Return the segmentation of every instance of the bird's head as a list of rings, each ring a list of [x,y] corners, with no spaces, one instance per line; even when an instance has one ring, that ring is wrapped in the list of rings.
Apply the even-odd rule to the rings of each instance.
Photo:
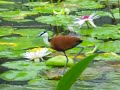
[[[41,37],[42,35],[44,43],[49,46],[50,46],[49,39],[47,31],[45,31],[41,32],[41,33],[37,35],[37,37]]]
[[[48,35],[47,31],[44,31],[40,33],[36,36],[38,37],[42,37],[40,36],[44,37],[48,37]]]

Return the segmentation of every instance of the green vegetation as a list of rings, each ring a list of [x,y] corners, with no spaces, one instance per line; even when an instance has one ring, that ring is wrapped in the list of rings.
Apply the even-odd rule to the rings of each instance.
[[[28,84],[24,87],[19,87],[19,89],[28,90],[34,90],[32,89],[39,90],[46,89],[53,90],[57,88],[57,90],[61,90],[61,86],[64,87],[62,90],[69,90],[71,87],[71,90],[84,90],[93,89],[100,90],[101,88],[104,90],[113,90],[113,87],[117,90],[119,87],[119,77],[120,71],[118,70],[120,62],[120,7],[120,0],[0,0],[0,63],[0,68],[2,73],[0,73],[0,79],[10,82],[15,82],[24,81]],[[69,58],[67,70],[68,70],[62,78],[61,73],[66,63],[66,59],[63,54],[56,51],[45,45],[41,37],[37,38],[36,36],[43,31],[48,31],[50,38],[57,34],[65,34],[69,32],[68,27],[72,27],[75,33],[79,34],[83,42],[79,45],[67,51],[66,52]],[[49,55],[42,57],[42,56],[38,58],[42,61],[37,62],[28,58],[25,58],[24,55],[27,52],[32,52],[31,57],[36,53],[33,53],[43,47],[47,47],[51,53]],[[77,58],[77,62],[74,66],[73,57],[80,51],[80,47],[84,47],[83,51]],[[84,72],[88,74],[89,70],[87,72],[85,68],[89,68],[92,73],[96,68],[95,76],[91,78],[91,74],[84,77]],[[14,87],[5,85],[7,86],[0,85],[0,89],[6,87],[6,90],[10,89],[11,90],[18,88],[14,85]],[[2,69],[7,68],[7,71],[2,71],[1,67]],[[97,87],[95,82],[100,83]],[[80,87],[76,89],[75,85]],[[114,81],[115,86],[112,86]],[[89,64],[92,60],[93,63]],[[83,75],[80,77],[81,73]],[[112,83],[107,83],[110,81]]]

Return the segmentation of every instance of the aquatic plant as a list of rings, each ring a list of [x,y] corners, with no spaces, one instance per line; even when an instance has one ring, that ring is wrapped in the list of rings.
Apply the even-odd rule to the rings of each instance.
[[[60,15],[69,14],[70,12],[71,11],[67,8],[63,8],[65,9],[61,9],[60,11],[53,10],[53,13],[56,15]]]
[[[43,60],[43,56],[44,57],[51,53],[52,52],[48,51],[48,48],[35,48],[31,50],[30,50],[24,54],[24,57],[30,60],[34,60],[35,62],[39,62],[41,58],[42,61]]]
[[[96,12],[95,12],[90,15],[86,15],[79,18],[75,18],[74,24],[79,24],[79,28],[81,28],[84,23],[86,23],[89,29],[88,23],[89,25],[90,23],[93,27],[97,27],[96,26],[93,21],[95,19],[99,18],[99,16],[95,16],[96,14]]]
[[[62,90],[60,89],[65,90],[69,90],[72,85],[82,73],[88,65],[94,58],[96,55],[92,55],[90,56],[89,56],[84,59],[80,61],[75,65],[67,72],[65,74],[61,79],[58,84],[57,87],[57,89],[55,90]]]

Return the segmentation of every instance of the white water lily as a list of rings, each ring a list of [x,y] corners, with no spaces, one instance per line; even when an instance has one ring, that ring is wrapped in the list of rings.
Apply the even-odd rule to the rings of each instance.
[[[51,52],[48,51],[48,48],[40,48],[31,50],[30,51],[25,53],[24,56],[24,57],[28,59],[33,60],[36,62],[39,62],[41,58],[42,61],[43,59],[43,57],[51,53]]]
[[[90,24],[94,27],[96,27],[96,25],[95,25],[93,20],[99,18],[99,16],[96,16],[96,12],[92,13],[91,15],[87,15],[83,16],[80,18],[75,18],[75,20],[74,24],[79,24],[80,25],[80,29],[85,22],[86,22]]]

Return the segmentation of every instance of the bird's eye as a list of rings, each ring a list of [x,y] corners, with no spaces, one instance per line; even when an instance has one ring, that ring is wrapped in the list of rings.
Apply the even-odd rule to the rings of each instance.
[[[48,31],[44,31],[40,33],[39,36],[41,36],[47,32]]]

